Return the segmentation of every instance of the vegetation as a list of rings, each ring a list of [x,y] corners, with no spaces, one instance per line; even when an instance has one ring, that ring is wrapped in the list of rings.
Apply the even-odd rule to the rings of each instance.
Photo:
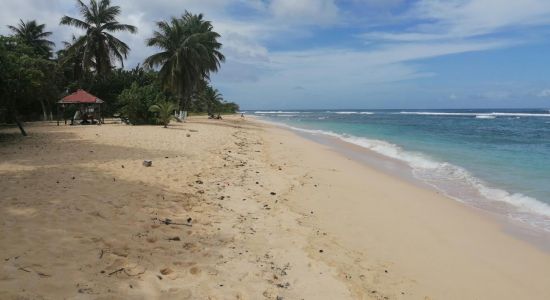
[[[159,47],[162,51],[147,58],[144,63],[150,67],[160,66],[159,77],[165,86],[177,97],[182,110],[188,107],[192,93],[196,90],[201,80],[208,79],[211,72],[216,72],[225,58],[219,50],[222,45],[218,42],[219,34],[213,31],[213,27],[209,21],[205,21],[202,14],[196,15],[187,12],[180,18],[171,18],[170,22],[162,21],[157,23],[158,31],[154,32],[153,37],[147,40],[147,45]]]
[[[173,113],[177,108],[177,107],[174,103],[166,101],[161,101],[156,104],[151,106],[149,109],[150,112],[153,112],[158,114],[157,121],[164,126],[166,129],[171,120],[175,118]]]
[[[21,124],[23,120],[52,120],[56,111],[56,102],[64,96],[82,88],[105,101],[102,111],[106,116],[119,115],[133,125],[160,123],[167,126],[176,109],[197,113],[206,112],[210,114],[234,112],[238,110],[237,104],[224,101],[220,92],[210,84],[210,75],[218,71],[225,58],[221,51],[220,35],[214,31],[213,25],[200,14],[185,13],[179,17],[157,23],[157,30],[146,42],[147,46],[156,47],[161,51],[145,59],[143,67],[139,65],[132,69],[124,69],[124,62],[130,51],[129,46],[114,35],[120,32],[137,33],[137,28],[131,25],[119,23],[117,19],[122,11],[120,7],[112,5],[110,0],[91,0],[87,3],[76,0],[81,18],[65,16],[60,20],[61,24],[84,30],[83,36],[73,35],[71,40],[60,43],[61,49],[54,51],[55,45],[50,39],[52,32],[46,30],[46,25],[35,20],[23,21],[9,26],[12,36],[0,36],[0,122]]]
[[[122,91],[118,98],[119,111],[122,118],[132,125],[151,124],[155,123],[155,116],[151,110],[150,112],[150,107],[157,103],[167,101],[168,98],[163,94],[157,84],[152,84],[141,86],[138,83],[134,82],[131,87]]]
[[[0,37],[0,107],[4,109],[5,114],[4,119],[9,122],[15,122],[19,127],[24,135],[24,132],[20,123],[20,112],[27,112],[26,116],[37,118],[41,114],[43,119],[47,119],[51,114],[52,100],[60,93],[55,83],[58,77],[58,69],[55,63],[44,58],[36,53],[34,49],[23,41],[15,37]]]
[[[52,35],[52,32],[48,32],[44,31],[45,27],[45,24],[38,25],[36,21],[34,20],[26,22],[20,19],[20,23],[16,26],[8,25],[8,28],[13,32],[15,36],[28,45],[35,51],[35,53],[45,58],[50,58],[52,55],[52,50],[55,45],[52,41],[48,40],[47,38]]]
[[[210,85],[206,83],[206,85],[198,94],[192,106],[191,111],[196,112],[206,112],[210,115],[224,113],[234,113],[239,110],[239,106],[234,103],[229,103],[225,102],[221,93]]]
[[[113,64],[112,60],[119,61],[122,65],[130,50],[129,46],[112,35],[113,32],[126,31],[133,33],[137,33],[137,28],[131,25],[119,23],[116,18],[121,12],[120,6],[111,6],[110,0],[90,0],[90,4],[86,5],[81,1],[77,1],[80,12],[84,19],[82,20],[67,16],[62,17],[60,24],[64,25],[68,25],[87,31],[84,35],[76,39],[72,45],[67,49],[69,53],[77,53],[81,52],[82,58],[82,65],[84,69],[93,69],[98,75],[103,75],[111,71]]]

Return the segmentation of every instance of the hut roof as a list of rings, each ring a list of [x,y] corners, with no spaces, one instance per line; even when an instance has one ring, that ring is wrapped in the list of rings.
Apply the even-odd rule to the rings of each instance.
[[[88,104],[100,104],[104,102],[104,101],[89,93],[81,89],[79,89],[79,90],[63,98],[62,100],[58,101],[58,103],[63,104],[77,104],[81,103]]]

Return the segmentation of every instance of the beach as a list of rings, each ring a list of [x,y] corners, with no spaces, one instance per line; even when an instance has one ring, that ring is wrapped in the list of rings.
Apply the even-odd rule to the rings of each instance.
[[[29,138],[19,137],[16,129],[0,129],[0,251],[2,258],[0,272],[0,299],[398,299],[550,299],[550,252],[509,233],[506,223],[483,212],[448,198],[435,190],[423,187],[355,160],[332,148],[304,138],[291,131],[246,118],[229,116],[222,120],[209,120],[204,117],[192,117],[185,123],[172,123],[169,127],[110,124],[99,126],[57,126],[53,123],[28,123]],[[143,166],[143,160],[152,160],[152,167]]]

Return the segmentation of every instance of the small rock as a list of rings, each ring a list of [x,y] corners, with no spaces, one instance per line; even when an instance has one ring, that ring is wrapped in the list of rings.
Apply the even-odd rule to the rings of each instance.
[[[191,137],[191,135],[190,134],[186,134],[186,137]]]
[[[192,219],[190,216],[187,220],[188,224],[189,223],[193,220]]]
[[[124,165],[121,165],[121,168],[125,168]]]
[[[272,195],[276,195],[276,193],[274,192],[269,193]]]
[[[144,160],[142,164],[143,164],[143,166],[147,167],[151,167],[152,165],[152,161],[150,160]]]
[[[323,253],[324,251],[325,250],[321,249],[320,248],[319,253]]]
[[[203,184],[203,181],[201,180],[197,180],[196,183],[199,184]]]

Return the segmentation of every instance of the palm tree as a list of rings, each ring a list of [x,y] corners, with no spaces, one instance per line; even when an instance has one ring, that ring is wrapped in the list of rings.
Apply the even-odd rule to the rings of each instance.
[[[71,41],[62,41],[64,48],[58,51],[57,54],[59,63],[70,70],[70,76],[72,80],[80,80],[82,77],[84,72],[82,64],[84,55],[83,48],[78,48],[80,49],[73,48],[77,40],[77,36],[73,35]]]
[[[131,25],[123,24],[119,23],[116,19],[121,12],[120,6],[111,6],[110,0],[90,0],[89,5],[84,4],[81,0],[77,0],[79,10],[84,19],[82,20],[67,16],[62,17],[60,24],[73,26],[85,30],[85,34],[77,39],[68,50],[72,52],[82,51],[82,66],[86,71],[93,67],[97,73],[101,75],[105,74],[111,71],[114,62],[119,61],[122,65],[130,50],[129,46],[112,35],[112,33],[122,31],[127,31],[131,33],[137,33],[137,28]]]
[[[51,41],[46,38],[52,35],[52,32],[44,31],[46,24],[37,24],[36,20],[29,21],[25,22],[20,19],[20,23],[15,26],[8,25],[8,28],[13,32],[15,36],[19,38],[33,48],[40,55],[46,58],[50,58],[52,53],[52,48],[56,45]]]
[[[149,107],[149,111],[158,113],[158,121],[165,126],[163,127],[166,128],[170,121],[175,118],[173,114],[177,107],[174,103],[165,101],[161,101],[156,104]]]
[[[199,82],[204,79],[208,79],[211,72],[216,72],[225,58],[220,51],[222,44],[218,42],[219,34],[213,31],[213,27],[210,21],[204,20],[202,14],[195,15],[187,12],[180,18],[171,17],[170,22],[162,21],[157,23],[158,31],[154,32],[153,37],[147,40],[147,46],[155,46],[163,51],[152,55],[145,60],[145,65],[152,68],[160,66],[159,77],[164,86],[172,91],[178,98],[181,110],[186,108],[188,100]]]
[[[219,105],[223,103],[223,97],[221,93],[216,89],[209,85],[199,94],[199,99],[206,107],[207,112],[209,115],[214,113],[219,107]]]

